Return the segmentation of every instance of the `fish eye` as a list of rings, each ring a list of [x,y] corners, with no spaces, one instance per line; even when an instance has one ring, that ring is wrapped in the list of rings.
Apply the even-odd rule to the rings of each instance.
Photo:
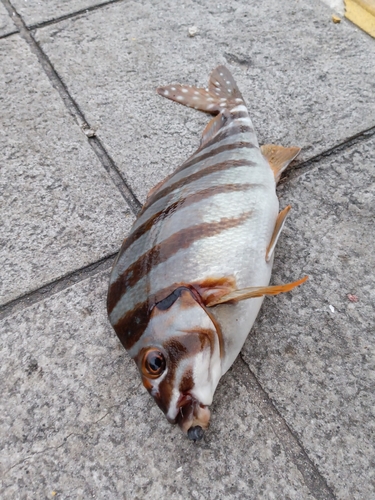
[[[164,355],[160,351],[156,349],[152,349],[147,351],[143,359],[142,370],[145,375],[151,378],[156,378],[160,376],[164,372],[166,367],[166,363]]]

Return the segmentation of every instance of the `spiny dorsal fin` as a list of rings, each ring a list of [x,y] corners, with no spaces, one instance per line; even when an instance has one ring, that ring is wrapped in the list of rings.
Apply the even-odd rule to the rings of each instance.
[[[273,286],[257,287],[253,287],[245,288],[241,290],[236,290],[232,292],[217,299],[214,299],[208,302],[206,305],[208,307],[228,302],[236,302],[247,299],[264,296],[265,295],[275,295],[289,291],[305,282],[309,278],[307,276],[297,281],[282,285]]]
[[[283,171],[287,168],[290,163],[294,160],[301,150],[301,148],[297,147],[285,147],[273,144],[267,144],[260,147],[262,153],[269,163],[273,171],[276,183],[278,182],[280,178]]]

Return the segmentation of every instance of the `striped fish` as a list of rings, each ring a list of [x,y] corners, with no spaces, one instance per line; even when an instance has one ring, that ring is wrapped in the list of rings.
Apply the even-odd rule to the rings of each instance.
[[[128,237],[123,244],[111,273],[107,304],[110,321],[120,340],[138,366],[143,383],[171,423],[177,423],[192,441],[201,439],[210,422],[209,406],[220,378],[230,367],[240,351],[260,309],[264,296],[288,291],[305,281],[307,277],[287,285],[269,286],[275,246],[284,224],[290,205],[280,212],[275,187],[283,171],[301,150],[296,147],[285,148],[274,145],[259,146],[252,123],[240,92],[229,70],[222,65],[212,72],[207,89],[181,85],[169,85],[156,90],[160,95],[185,105],[214,115],[203,132],[200,146],[194,154],[172,174],[152,189]]]

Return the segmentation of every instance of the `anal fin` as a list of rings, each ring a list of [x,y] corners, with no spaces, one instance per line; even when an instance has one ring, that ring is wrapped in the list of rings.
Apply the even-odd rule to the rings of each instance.
[[[288,292],[305,282],[308,278],[308,275],[298,280],[287,284],[281,285],[271,286],[257,287],[253,287],[245,288],[240,290],[236,290],[219,298],[214,299],[209,301],[205,306],[210,307],[220,304],[230,302],[237,302],[243,300],[259,297],[266,295],[276,295],[282,293]]]
[[[269,244],[266,251],[266,261],[268,262],[271,258],[275,248],[277,242],[281,233],[288,214],[292,206],[289,205],[283,209],[278,215],[273,233]]]
[[[301,151],[301,148],[297,147],[285,147],[273,144],[267,144],[260,147],[263,156],[269,161],[270,166],[273,171],[276,183],[279,181],[282,173]]]

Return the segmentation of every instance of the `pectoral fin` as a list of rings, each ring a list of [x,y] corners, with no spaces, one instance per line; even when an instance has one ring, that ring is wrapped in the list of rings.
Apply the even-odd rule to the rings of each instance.
[[[275,295],[289,291],[305,282],[309,278],[306,276],[301,279],[294,282],[282,285],[259,287],[253,287],[245,288],[241,290],[236,290],[232,292],[217,299],[214,299],[205,304],[209,307],[220,304],[228,302],[236,302],[247,299],[264,296],[265,295]]]
[[[267,144],[260,147],[262,153],[269,163],[273,171],[276,183],[280,180],[281,174],[296,157],[300,153],[301,149],[298,147],[290,147],[286,148],[278,145],[271,144]]]
[[[286,219],[288,214],[291,207],[289,204],[288,206],[279,213],[276,222],[273,234],[272,235],[271,240],[267,248],[266,255],[266,261],[268,262],[271,258],[274,251],[275,247],[284,225]]]
[[[215,302],[224,296],[232,292],[236,289],[236,282],[234,276],[227,276],[225,277],[209,277],[203,280],[196,282],[192,284],[199,294],[204,305],[210,305],[211,302]]]

